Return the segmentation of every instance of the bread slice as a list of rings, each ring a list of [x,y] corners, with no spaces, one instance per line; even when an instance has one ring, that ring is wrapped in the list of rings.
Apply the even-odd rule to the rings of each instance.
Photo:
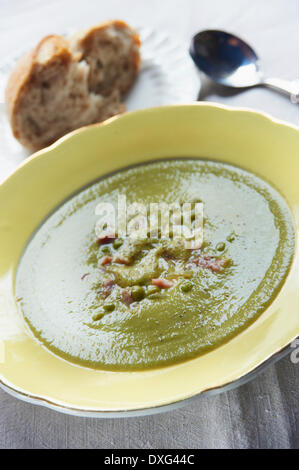
[[[139,47],[140,43],[138,35],[126,23],[117,20],[103,23],[75,35],[68,40],[58,35],[51,35],[42,39],[32,52],[26,55],[18,62],[9,79],[6,90],[6,109],[14,136],[26,147],[31,150],[37,150],[50,144],[68,132],[84,125],[102,121],[125,110],[125,105],[120,101],[132,85],[137,75],[140,61]]]

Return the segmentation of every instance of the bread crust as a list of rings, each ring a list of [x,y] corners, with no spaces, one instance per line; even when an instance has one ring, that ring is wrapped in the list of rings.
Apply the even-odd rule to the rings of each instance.
[[[75,43],[75,50],[82,55],[82,49],[94,35],[94,34],[104,30],[112,26],[118,29],[125,29],[129,28],[132,34],[132,39],[133,43],[137,46],[133,57],[133,61],[137,71],[139,67],[141,58],[140,57],[139,48],[141,44],[140,37],[138,33],[127,25],[128,24],[121,20],[109,20],[99,24],[86,29],[76,33],[71,36],[70,40],[71,48]]]
[[[125,30],[130,32],[131,36],[132,45],[130,53],[130,61],[134,68],[133,79],[136,77],[140,64],[140,54],[139,49],[141,44],[139,35],[122,20],[109,20],[92,27],[73,34],[70,39],[70,44],[71,50],[79,55],[77,59],[82,60],[88,54],[95,36],[107,32],[111,28],[121,31]],[[126,86],[124,83],[120,90],[121,94],[124,95],[130,88],[132,84],[129,82]]]
[[[40,40],[36,47],[31,51],[23,56],[18,62],[12,72],[7,83],[5,94],[5,102],[6,110],[13,134],[24,146],[30,149],[31,147],[31,143],[26,141],[23,142],[18,128],[15,124],[15,118],[18,111],[18,107],[23,93],[25,93],[30,82],[33,78],[37,67],[39,63],[39,53],[44,45],[51,42],[53,46],[53,54],[49,57],[48,62],[49,63],[59,57],[61,61],[67,62],[71,61],[72,57],[68,43],[64,38],[58,35],[48,35]]]
[[[14,137],[20,141],[23,145],[31,150],[36,150],[52,142],[46,142],[37,143],[37,139],[32,138],[25,132],[20,117],[23,99],[30,87],[34,86],[35,81],[39,76],[40,71],[48,68],[58,63],[65,66],[66,68],[73,64],[79,63],[83,58],[83,51],[90,40],[97,34],[106,30],[111,27],[118,31],[125,30],[129,32],[132,44],[136,46],[131,48],[132,52],[130,57],[131,65],[135,71],[132,75],[137,75],[140,62],[140,55],[139,50],[140,42],[138,34],[128,26],[125,22],[118,20],[110,20],[90,28],[84,31],[77,33],[68,40],[58,35],[49,35],[43,38],[32,51],[23,56],[16,65],[10,76],[6,87],[5,98],[6,110]],[[109,115],[112,115],[123,110],[125,105],[119,103]],[[126,90],[121,90],[121,94],[129,88],[133,81],[126,86]],[[62,135],[57,135],[53,141]],[[93,120],[94,123],[102,119]]]

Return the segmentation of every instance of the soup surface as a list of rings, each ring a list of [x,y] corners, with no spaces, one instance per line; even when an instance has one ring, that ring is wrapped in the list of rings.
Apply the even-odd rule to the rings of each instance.
[[[134,370],[167,365],[199,355],[227,341],[255,320],[275,298],[288,272],[294,252],[294,232],[291,214],[282,197],[268,184],[253,174],[227,164],[195,159],[176,159],[140,165],[108,176],[74,196],[55,211],[38,229],[27,246],[19,265],[16,280],[16,297],[25,320],[39,340],[50,349],[66,359],[92,367],[114,370]],[[112,202],[116,208],[118,195],[126,195],[127,205],[135,202],[142,203],[203,202],[204,241],[200,249],[190,250],[180,240],[158,236],[135,239],[115,237],[97,238],[95,227],[97,221],[96,208],[99,202]]]

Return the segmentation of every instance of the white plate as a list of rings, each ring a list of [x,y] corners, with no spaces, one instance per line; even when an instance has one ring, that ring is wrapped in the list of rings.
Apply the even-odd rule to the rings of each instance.
[[[170,35],[147,28],[136,28],[140,34],[142,44],[141,49],[142,62],[140,72],[136,82],[126,99],[127,110],[133,110],[168,104],[187,103],[197,99],[200,89],[200,80],[199,75],[188,53],[188,44],[176,41]],[[0,60],[0,180],[2,180],[12,172],[15,168],[29,153],[13,138],[4,110],[4,92],[7,79],[17,60],[26,52],[32,48],[35,44],[27,44],[13,54]],[[74,31],[68,31],[66,35],[70,35]]]
[[[196,100],[199,94],[200,88],[200,80],[199,75],[188,53],[188,44],[177,42],[167,34],[144,28],[137,28],[140,34],[142,45],[141,49],[142,63],[140,73],[136,83],[126,100],[127,110],[133,110],[162,105],[186,103]]]

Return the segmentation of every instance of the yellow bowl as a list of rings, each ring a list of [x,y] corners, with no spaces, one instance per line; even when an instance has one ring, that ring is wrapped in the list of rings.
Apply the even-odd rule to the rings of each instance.
[[[158,412],[205,391],[219,389],[244,377],[288,345],[299,333],[299,291],[298,287],[299,263],[297,248],[291,270],[281,292],[269,308],[248,328],[226,344],[204,355],[180,364],[153,370],[134,372],[114,372],[93,370],[68,363],[46,350],[28,331],[18,313],[14,295],[14,281],[17,265],[27,240],[38,225],[55,207],[71,194],[101,176],[118,168],[144,161],[168,157],[206,157],[231,163],[253,172],[272,183],[286,199],[292,211],[296,226],[296,239],[298,238],[299,200],[299,129],[274,120],[267,116],[247,110],[232,109],[216,105],[198,104],[169,106],[128,113],[100,124],[87,127],[69,134],[50,147],[38,152],[22,164],[0,187],[0,378],[2,387],[23,399],[55,408],[64,412],[89,416],[118,416]]]

